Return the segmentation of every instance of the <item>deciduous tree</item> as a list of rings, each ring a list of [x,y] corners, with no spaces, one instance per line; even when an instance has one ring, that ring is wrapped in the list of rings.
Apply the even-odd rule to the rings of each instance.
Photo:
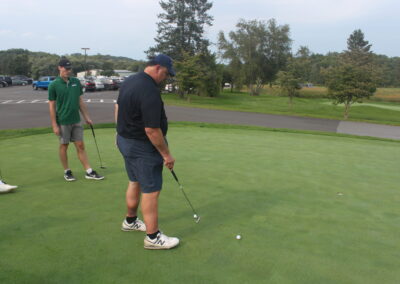
[[[226,39],[224,33],[220,31],[219,38],[219,46],[221,57],[236,67],[235,73],[240,75],[244,82],[248,86],[251,95],[259,95],[264,84],[275,80],[276,73],[285,66],[287,59],[290,55],[290,49],[291,41],[289,37],[289,25],[278,26],[273,18],[266,23],[258,20],[246,21],[241,19],[236,26],[236,31],[231,31],[229,34],[230,41]]]
[[[348,46],[347,50],[341,55],[339,65],[331,69],[328,73],[328,93],[334,104],[344,104],[345,108],[344,113],[344,119],[348,119],[351,105],[356,102],[362,102],[364,98],[368,98],[373,95],[376,90],[376,74],[372,58],[371,46],[368,41],[364,41],[364,34],[359,30],[355,30],[350,36],[347,42]]]

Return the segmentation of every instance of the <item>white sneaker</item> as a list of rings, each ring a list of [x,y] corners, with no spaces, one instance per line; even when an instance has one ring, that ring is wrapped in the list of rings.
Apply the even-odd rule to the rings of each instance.
[[[18,186],[12,185],[10,185],[6,183],[1,180],[0,181],[0,193],[6,193],[12,191],[14,189],[18,188]]]
[[[144,223],[144,222],[139,219],[136,219],[136,221],[130,224],[124,219],[123,223],[122,224],[121,230],[124,231],[141,231],[145,232],[146,231],[146,227]]]
[[[174,237],[169,237],[164,234],[161,232],[159,232],[156,238],[152,240],[147,236],[145,237],[144,242],[144,248],[147,249],[170,249],[177,246],[179,243],[179,239]]]

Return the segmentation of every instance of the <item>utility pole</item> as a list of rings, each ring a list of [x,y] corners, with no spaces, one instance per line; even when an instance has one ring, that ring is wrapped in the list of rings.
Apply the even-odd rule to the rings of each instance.
[[[88,73],[86,59],[87,56],[86,51],[91,49],[89,48],[81,48],[83,51],[84,49],[85,55],[84,59],[85,63],[85,76],[86,78],[88,74],[86,73]]]

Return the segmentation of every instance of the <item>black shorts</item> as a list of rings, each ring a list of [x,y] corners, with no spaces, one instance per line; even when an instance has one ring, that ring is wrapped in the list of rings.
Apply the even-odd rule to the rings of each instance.
[[[135,182],[139,182],[142,193],[149,193],[159,191],[162,189],[162,181],[163,159],[158,150],[154,147],[150,141],[134,139],[130,139],[117,135],[117,145],[124,159],[127,173],[130,181]]]

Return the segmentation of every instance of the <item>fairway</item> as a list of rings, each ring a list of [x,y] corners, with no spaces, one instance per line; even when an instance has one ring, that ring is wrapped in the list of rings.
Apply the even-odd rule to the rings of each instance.
[[[0,140],[1,169],[6,180],[21,187],[14,193],[0,195],[0,283],[325,283],[398,283],[400,278],[400,212],[399,201],[400,143],[396,142],[343,137],[228,127],[224,128],[172,125],[168,137],[171,150],[176,160],[175,171],[193,205],[201,217],[200,224],[195,224],[191,210],[170,173],[164,168],[164,187],[160,199],[160,227],[166,234],[181,238],[181,246],[169,251],[149,251],[143,249],[143,232],[122,232],[120,228],[125,212],[124,198],[127,181],[122,159],[114,144],[115,129],[96,129],[96,137],[106,170],[98,170],[107,177],[104,181],[86,181],[72,145],[69,152],[70,165],[78,181],[69,183],[64,181],[57,154],[57,139],[52,133]],[[99,165],[96,149],[89,130],[85,130],[85,136],[87,149],[92,166],[97,169]],[[235,238],[239,233],[241,240]]]

